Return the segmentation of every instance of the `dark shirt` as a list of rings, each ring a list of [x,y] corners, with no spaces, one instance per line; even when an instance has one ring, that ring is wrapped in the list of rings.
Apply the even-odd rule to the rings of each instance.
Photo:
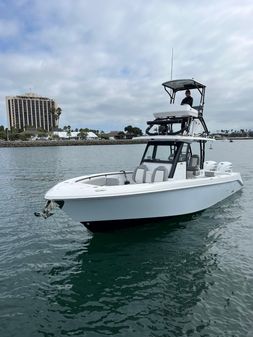
[[[186,97],[182,100],[181,105],[188,104],[192,107],[193,102],[193,98],[191,96],[187,96],[189,97]]]

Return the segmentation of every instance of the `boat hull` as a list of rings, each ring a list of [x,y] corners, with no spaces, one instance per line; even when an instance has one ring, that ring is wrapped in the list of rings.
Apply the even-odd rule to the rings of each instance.
[[[104,197],[72,199],[64,200],[64,205],[63,210],[73,219],[83,224],[92,231],[106,231],[107,229],[120,227],[128,225],[135,225],[139,223],[155,221],[177,216],[195,213],[203,210],[214,205],[230,196],[238,191],[242,188],[242,183],[238,175],[238,179],[231,180],[213,183],[211,179],[209,183],[196,186],[189,186],[176,189],[170,189],[137,194],[110,196]]]
[[[182,215],[174,216],[161,217],[151,218],[126,219],[117,220],[101,221],[85,222],[81,222],[84,226],[92,232],[94,233],[99,232],[101,233],[111,231],[117,230],[125,228],[135,227],[143,225],[152,224],[156,224],[164,222],[183,221],[187,221],[191,220],[193,216],[202,212],[203,211],[199,211],[194,213]]]

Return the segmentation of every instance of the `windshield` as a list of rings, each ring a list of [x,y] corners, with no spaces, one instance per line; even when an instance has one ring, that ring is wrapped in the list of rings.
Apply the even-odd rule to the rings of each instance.
[[[172,162],[177,151],[178,151],[179,145],[178,143],[169,143],[165,144],[148,144],[143,159],[143,161],[151,162],[149,161],[156,162]]]

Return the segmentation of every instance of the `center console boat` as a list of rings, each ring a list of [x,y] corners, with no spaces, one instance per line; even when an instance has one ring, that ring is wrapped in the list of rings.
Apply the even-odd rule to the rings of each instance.
[[[141,137],[147,144],[140,162],[133,171],[109,172],[82,176],[67,180],[59,183],[48,191],[44,197],[47,201],[44,211],[35,215],[41,215],[45,218],[52,214],[52,209],[57,205],[73,219],[83,224],[90,230],[94,232],[101,231],[148,222],[158,221],[168,218],[198,212],[214,205],[237,192],[244,186],[240,174],[232,171],[232,163],[226,161],[218,162],[205,160],[205,149],[207,142],[212,142],[203,115],[205,89],[204,85],[192,79],[166,81],[163,86],[170,98],[170,106],[167,112],[154,113],[154,119],[147,122],[146,136]],[[187,89],[196,90],[200,95],[200,105],[193,107],[186,105],[175,105],[176,93]]]

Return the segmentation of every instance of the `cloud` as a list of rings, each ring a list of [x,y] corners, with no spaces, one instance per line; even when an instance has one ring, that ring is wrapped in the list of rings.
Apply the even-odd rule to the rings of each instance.
[[[170,79],[170,69],[171,47],[174,51],[173,78],[194,78],[207,85],[206,109],[205,114],[210,128],[253,128],[251,120],[251,93],[253,89],[253,71],[250,63],[253,50],[252,27],[253,4],[249,0],[240,5],[235,1],[222,0],[208,3],[197,0],[176,2],[159,0],[147,2],[140,0],[130,3],[125,0],[119,2],[115,0],[101,1],[62,0],[50,1],[2,1],[0,7],[2,18],[0,16],[0,66],[1,73],[0,96],[0,124],[6,124],[4,96],[19,94],[32,90],[44,96],[54,97],[62,108],[60,124],[76,127],[90,127],[108,130],[115,129],[123,129],[126,124],[134,124],[145,129],[145,121],[152,118],[153,112],[166,110],[168,106],[168,97],[161,86],[162,82]]]

